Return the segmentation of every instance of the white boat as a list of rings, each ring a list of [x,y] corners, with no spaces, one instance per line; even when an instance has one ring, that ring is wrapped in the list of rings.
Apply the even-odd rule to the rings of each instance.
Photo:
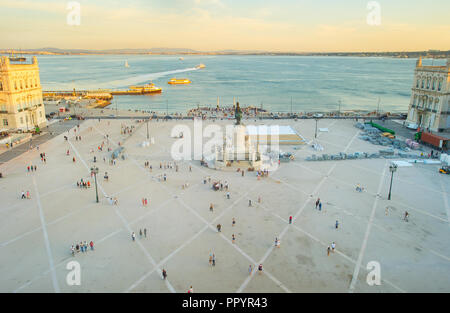
[[[182,57],[180,57],[179,60],[184,60],[184,58]]]
[[[125,67],[128,68],[129,66],[127,59],[125,62]]]

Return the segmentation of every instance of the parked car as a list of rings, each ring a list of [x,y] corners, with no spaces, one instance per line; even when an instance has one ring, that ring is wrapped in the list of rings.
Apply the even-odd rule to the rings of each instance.
[[[409,129],[411,129],[416,130],[418,128],[418,124],[413,123],[409,123],[405,126]]]

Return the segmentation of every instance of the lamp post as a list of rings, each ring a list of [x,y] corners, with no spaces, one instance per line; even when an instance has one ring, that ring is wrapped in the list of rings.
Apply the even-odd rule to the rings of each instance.
[[[340,118],[341,104],[341,100],[339,100],[338,102],[339,104],[338,115]]]
[[[95,181],[96,193],[96,201],[98,204],[99,200],[98,195],[97,183],[97,179],[96,177],[99,171],[100,170],[96,167],[92,167],[91,170],[91,174],[94,174]]]
[[[388,196],[388,200],[391,200],[391,192],[393,179],[393,175],[395,171],[396,171],[398,166],[395,164],[391,164],[389,167],[389,169],[391,173],[391,178],[389,192]]]
[[[315,118],[316,123],[315,126],[315,138],[317,138],[317,124],[319,119],[317,118]]]
[[[149,119],[148,117],[146,122],[147,130],[147,141],[149,138],[149,132],[148,125]]]

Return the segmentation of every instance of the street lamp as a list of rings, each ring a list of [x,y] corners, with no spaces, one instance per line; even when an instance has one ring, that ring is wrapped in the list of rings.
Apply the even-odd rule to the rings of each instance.
[[[91,170],[91,175],[94,174],[95,181],[96,193],[96,201],[98,204],[99,200],[98,195],[97,183],[97,179],[96,177],[99,171],[100,170],[96,167],[92,167]]]
[[[391,173],[391,178],[389,191],[388,200],[391,200],[391,192],[393,179],[393,175],[395,171],[396,171],[398,166],[395,164],[391,164],[389,167],[389,169]]]
[[[339,104],[338,115],[340,118],[341,104],[341,100],[339,100],[338,102]]]
[[[147,141],[149,138],[149,132],[148,125],[149,119],[148,117],[146,122],[147,130]]]
[[[317,124],[319,119],[317,118],[315,118],[316,123],[315,126],[315,138],[317,138]]]

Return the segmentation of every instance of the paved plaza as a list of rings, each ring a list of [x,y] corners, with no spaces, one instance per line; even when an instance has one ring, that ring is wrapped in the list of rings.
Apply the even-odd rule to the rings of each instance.
[[[280,146],[282,150],[295,154],[295,160],[281,164],[278,170],[259,180],[254,172],[246,172],[244,177],[235,171],[218,171],[200,166],[200,161],[178,162],[179,170],[160,168],[160,163],[172,162],[170,150],[176,139],[171,137],[171,128],[181,123],[193,128],[193,121],[150,121],[149,132],[155,143],[143,147],[141,143],[146,140],[146,124],[130,120],[91,120],[82,121],[78,131],[65,132],[29,151],[0,165],[4,178],[0,179],[0,292],[186,292],[190,286],[197,292],[450,292],[450,274],[450,176],[438,174],[438,165],[415,164],[411,167],[400,167],[394,175],[391,201],[387,200],[390,180],[389,159],[373,159],[309,162],[304,159],[312,154],[348,152],[377,152],[380,148],[358,138],[359,131],[352,120],[319,120],[319,128],[329,128],[329,132],[319,132],[317,140],[324,148],[324,152],[316,152],[309,146]],[[309,142],[314,139],[315,121],[311,120],[265,120],[265,124],[291,125]],[[81,264],[81,285],[68,286],[66,264],[73,260]],[[370,286],[366,281],[371,260],[380,263],[381,285]],[[93,240],[96,250],[70,255],[71,244]],[[125,147],[125,160],[118,158],[115,165],[110,164],[107,148],[116,149],[119,142]],[[229,183],[230,199],[226,198],[226,191],[213,191],[209,182],[202,182],[205,177]],[[98,181],[99,203],[95,202],[95,185],[89,171],[93,165],[99,168]],[[91,182],[91,188],[81,190],[76,183],[82,178]],[[121,134],[121,125],[136,126],[132,134]],[[212,267],[208,262],[210,253],[215,253],[216,265]],[[327,248],[334,241],[337,249],[327,256]],[[32,199],[21,199],[21,191],[29,191]],[[322,202],[322,210],[315,209],[315,201],[319,196]],[[27,165],[37,165],[37,171],[27,172]],[[139,236],[139,230],[147,228],[147,238]],[[161,271],[164,267],[169,277],[163,281]],[[230,124],[234,121],[215,121],[217,125]],[[39,154],[46,152],[46,165],[41,160]],[[354,189],[358,183],[365,189],[362,193]],[[405,211],[409,212],[409,222],[402,220]],[[117,198],[117,205],[111,204],[107,197]],[[274,247],[275,237],[280,238],[280,247]],[[243,120],[244,124],[261,124],[252,120]],[[256,272],[260,262],[263,266],[262,275]],[[103,141],[105,146],[102,152],[96,149]],[[149,200],[147,207],[142,204],[142,197]],[[222,231],[217,233],[216,224],[222,224]],[[131,232],[136,232],[136,242],[131,239]],[[143,165],[147,160],[153,171]],[[167,181],[160,179],[162,174],[167,174]],[[108,182],[103,178],[105,171],[109,177]],[[209,209],[211,202],[214,206],[213,213]],[[289,225],[289,216],[293,216],[293,222]],[[249,275],[249,265],[255,268]]]

